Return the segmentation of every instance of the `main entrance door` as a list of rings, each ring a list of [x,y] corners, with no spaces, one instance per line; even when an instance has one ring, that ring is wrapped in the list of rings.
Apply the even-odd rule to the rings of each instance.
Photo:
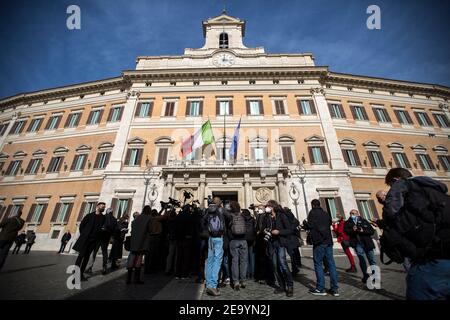
[[[220,197],[224,205],[225,206],[231,202],[232,201],[238,201],[238,192],[236,191],[213,191],[212,194],[213,197]]]

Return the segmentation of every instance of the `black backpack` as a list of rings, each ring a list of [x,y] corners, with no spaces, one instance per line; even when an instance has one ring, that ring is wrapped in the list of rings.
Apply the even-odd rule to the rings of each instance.
[[[398,214],[395,221],[387,222],[380,240],[381,249],[380,254],[381,261],[386,264],[393,262],[402,263],[406,257],[416,261],[422,261],[431,259],[450,258],[450,198],[447,194],[429,186],[424,186],[413,179],[406,180],[408,193],[405,195],[403,208]],[[391,261],[384,262],[384,255],[388,256]]]
[[[232,214],[232,216],[230,226],[231,231],[233,235],[238,236],[245,236],[247,228],[246,227],[246,222],[244,216],[240,213],[236,214]]]

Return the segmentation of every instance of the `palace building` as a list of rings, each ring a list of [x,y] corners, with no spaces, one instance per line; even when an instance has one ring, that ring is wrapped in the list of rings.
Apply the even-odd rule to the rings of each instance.
[[[119,77],[17,95],[0,100],[0,220],[22,210],[27,229],[37,233],[36,248],[56,251],[65,229],[75,234],[84,215],[94,210],[97,201],[105,201],[117,217],[142,210],[144,202],[160,209],[160,201],[167,201],[169,197],[183,199],[183,192],[188,191],[201,201],[209,195],[220,196],[226,200],[238,200],[243,208],[273,199],[290,208],[302,220],[307,217],[306,207],[316,197],[333,216],[338,212],[346,213],[357,207],[366,218],[378,217],[382,211],[375,198],[376,191],[387,188],[383,180],[390,167],[404,167],[410,169],[414,175],[427,175],[450,185],[450,114],[449,109],[450,87],[332,72],[327,66],[316,66],[312,53],[284,54],[266,53],[263,47],[249,48],[243,44],[246,22],[223,13],[202,23],[205,46],[197,49],[186,48],[182,56],[139,56],[134,70],[123,71]],[[214,133],[215,143],[182,157],[181,142],[198,130],[209,119]],[[241,118],[236,159],[230,158],[229,152],[236,126]]]

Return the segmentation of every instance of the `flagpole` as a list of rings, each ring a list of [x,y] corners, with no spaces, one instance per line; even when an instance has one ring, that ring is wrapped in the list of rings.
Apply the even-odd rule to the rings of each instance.
[[[223,144],[223,153],[222,151],[223,157],[223,164],[225,164],[226,156],[226,140],[225,142],[226,136],[226,117],[227,111],[225,108],[224,117],[224,127]]]

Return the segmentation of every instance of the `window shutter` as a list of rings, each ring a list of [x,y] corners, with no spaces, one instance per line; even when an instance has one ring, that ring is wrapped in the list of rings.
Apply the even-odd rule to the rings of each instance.
[[[106,155],[105,163],[105,167],[108,165],[111,154],[111,152],[107,152]]]
[[[372,153],[371,151],[367,151],[368,158],[370,163],[371,167],[374,167],[374,162],[373,158]]]
[[[82,202],[81,206],[77,220],[77,221],[81,221],[81,220],[83,217],[84,211],[87,204],[86,202]]]
[[[0,222],[2,222],[2,221],[4,217],[5,216],[3,216],[6,209],[6,207],[4,206],[0,206]]]
[[[251,115],[250,105],[250,101],[248,100],[246,100],[246,109],[247,115]]]
[[[166,102],[165,108],[165,112],[164,116],[169,116],[170,108],[170,102]]]
[[[54,130],[55,128],[55,130],[59,128],[60,123],[62,119],[62,115],[61,115],[57,117],[57,121],[56,122]]]
[[[384,114],[388,122],[392,122],[392,121],[388,112],[386,109],[382,109],[382,111]]]
[[[83,161],[81,165],[81,170],[84,170],[88,155],[86,154],[83,159]]]
[[[425,118],[429,126],[432,126],[432,122],[430,118],[427,113],[424,113]]]
[[[61,203],[57,203],[54,209],[53,216],[52,214],[51,222],[55,222],[56,220],[60,209]]]
[[[374,200],[369,200],[368,203],[373,217],[376,217],[374,218],[379,219],[379,215]]]
[[[26,132],[30,132],[32,127],[35,120],[32,120],[29,125],[26,131]]]
[[[396,155],[400,153],[392,153],[392,157],[394,160],[395,164],[397,168],[400,167],[400,164],[398,160]]]
[[[137,164],[135,165],[141,166],[141,163],[144,149],[138,149],[137,162]]]
[[[419,115],[418,117],[418,112],[414,112],[416,118],[419,125],[423,125],[420,120]]]
[[[114,215],[116,215],[116,211],[118,199],[117,198],[113,198],[112,200],[111,207],[112,210]]]
[[[91,124],[91,122],[93,115],[94,111],[91,111],[89,114],[86,124],[89,125],[87,124]]]
[[[42,124],[44,120],[44,118],[39,119],[35,120],[38,121],[38,124],[36,128],[36,132],[39,131]]]
[[[119,121],[121,121],[123,113],[124,107],[122,107],[124,106],[120,107],[119,116]]]
[[[167,162],[167,153],[168,149],[166,148],[160,148],[158,154],[158,159],[157,164],[160,165],[165,165]]]
[[[229,114],[232,115],[233,115],[233,100],[230,100],[229,103]]]
[[[34,160],[35,159],[31,159],[29,162],[25,171],[25,175],[26,174],[30,173],[31,170],[31,166]]]
[[[299,115],[303,115],[303,110],[301,104],[301,100],[297,100],[297,104],[298,110]],[[310,100],[310,104],[311,102],[313,100]]]
[[[47,122],[45,128],[45,130],[48,130],[50,127],[50,123],[51,125],[52,119],[54,117],[50,117]]]
[[[416,154],[416,157],[421,169],[424,170],[424,166],[419,156],[419,154]]]
[[[384,158],[381,152],[378,152],[379,157],[380,159],[381,165],[382,167],[386,167],[386,165],[384,159]]]
[[[75,127],[77,127],[81,119],[82,115],[81,111],[80,113],[77,113],[77,119],[75,123]]]
[[[94,164],[94,168],[98,168],[99,164],[100,157],[101,153],[97,153],[97,154]]]
[[[27,217],[26,222],[30,222],[34,213],[36,208],[36,204],[32,204],[31,209],[30,207],[29,213]]]
[[[328,211],[327,206],[326,198],[320,197],[319,196],[320,205],[321,203],[321,208],[326,211]]]
[[[73,115],[74,114],[69,114],[66,120],[64,127],[67,128],[69,126],[70,120]]]
[[[401,117],[400,119],[400,114],[399,110],[394,110],[394,114],[395,114],[398,121],[398,123],[402,124]]]
[[[17,120],[12,127],[9,134],[13,134],[15,131],[17,127],[18,123]]]
[[[363,108],[362,106],[362,112],[365,120],[369,120],[368,114],[367,113],[364,106]]]
[[[98,121],[97,123],[101,123],[103,114],[104,113],[104,109],[101,109],[99,114]]]
[[[326,147],[322,146],[321,145],[320,150],[323,162],[326,163],[328,163],[328,159],[326,153],[325,148]]]
[[[425,156],[431,168],[431,170],[435,170],[435,166],[431,158],[427,153]]]
[[[358,120],[356,114],[356,107],[351,105],[350,107],[353,119],[356,120]]]
[[[335,197],[335,200],[337,212],[341,213],[345,218],[345,213],[344,211],[342,202],[341,197]]]
[[[130,216],[132,206],[133,200],[131,198],[128,200],[128,204],[126,212],[127,215]]]
[[[220,101],[216,101],[216,116],[219,116],[220,114]]]
[[[199,101],[199,116],[202,116],[203,114],[203,101]]]
[[[136,108],[135,113],[135,117],[138,117],[140,113],[142,104],[140,101],[139,104],[138,102]]]
[[[339,106],[339,108],[344,119],[346,119],[346,115],[343,107],[340,103]]]
[[[73,171],[75,168],[76,162],[79,156],[80,155],[76,155],[73,160],[70,170]]]
[[[332,118],[336,118],[336,116],[332,107],[332,104],[328,104],[329,111]]]
[[[346,149],[342,149],[342,153],[344,158],[344,161],[348,164],[346,165],[350,165],[350,162],[347,151]]]
[[[42,222],[46,212],[48,205],[48,203],[45,203],[43,206],[40,216],[38,220],[38,221],[39,226]]]
[[[413,124],[413,122],[410,115],[408,111],[405,110],[404,112],[408,122],[408,124]]]
[[[132,149],[129,148],[127,151],[125,159],[125,165],[129,165],[130,162],[131,152]]]
[[[373,112],[377,121],[380,122],[380,118],[377,111],[378,108],[373,108]]]
[[[107,119],[107,122],[110,122],[112,119],[113,112],[114,108],[110,108]]]
[[[283,146],[282,149],[283,162],[286,164],[290,164],[293,163],[292,152],[290,151],[292,151],[290,146]]]
[[[260,115],[264,115],[264,111],[263,102],[261,99],[259,102],[258,100],[259,107],[259,111]]]
[[[363,209],[362,204],[361,206],[361,201],[359,200],[355,201],[357,202],[357,207],[360,214],[362,215]]]
[[[309,102],[312,114],[317,114],[317,113],[314,100],[312,99],[310,99]]]
[[[411,165],[408,158],[404,152],[403,155],[407,168],[409,168],[410,170],[411,166]]]
[[[361,166],[361,164],[358,152],[355,148],[354,152],[355,160],[356,160],[356,164],[357,166]]]
[[[313,164],[315,164],[314,158],[313,156],[312,147],[308,147],[308,151],[310,159],[310,163]]]
[[[190,110],[191,102],[189,101],[187,101],[186,104],[185,116],[189,116],[190,112]]]
[[[73,203],[70,203],[67,210],[64,220],[64,223],[67,224],[69,220],[73,206]]]
[[[61,157],[61,159],[56,170],[57,171],[59,172],[64,161],[64,157]]]

